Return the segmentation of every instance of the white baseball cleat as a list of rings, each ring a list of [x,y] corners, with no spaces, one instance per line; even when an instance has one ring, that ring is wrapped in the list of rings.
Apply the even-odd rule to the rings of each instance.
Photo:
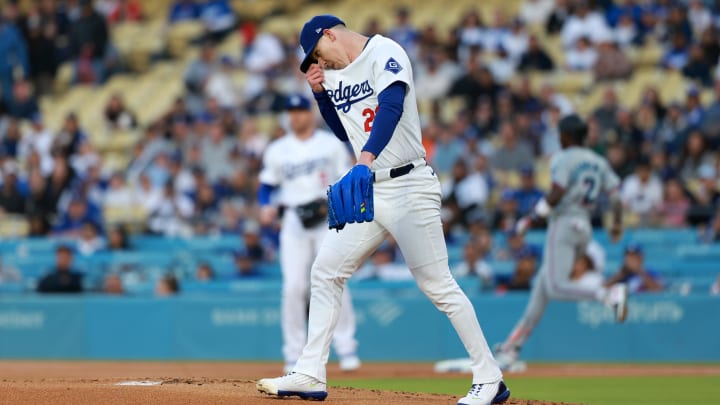
[[[341,356],[339,362],[339,367],[341,371],[355,371],[361,367],[361,361],[355,354],[351,355]]]
[[[457,405],[482,405],[503,404],[510,396],[510,391],[502,380],[494,383],[480,384],[473,384],[466,396],[458,400]]]
[[[628,294],[627,284],[619,283],[611,286],[608,295],[608,304],[614,311],[617,322],[622,323],[626,320],[628,312],[627,304]]]
[[[297,396],[302,399],[323,401],[327,397],[326,384],[313,377],[298,373],[293,372],[282,377],[261,379],[256,384],[256,388],[259,392],[279,397]]]

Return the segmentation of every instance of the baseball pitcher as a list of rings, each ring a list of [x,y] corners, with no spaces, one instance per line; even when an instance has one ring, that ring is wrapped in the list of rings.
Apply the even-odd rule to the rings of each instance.
[[[416,102],[412,68],[406,52],[395,42],[380,35],[367,37],[347,29],[343,21],[333,15],[320,15],[309,20],[302,29],[300,40],[305,56],[301,66],[325,120],[338,138],[351,143],[358,162],[347,174],[329,188],[328,232],[312,267],[308,341],[292,373],[282,377],[263,379],[257,382],[257,390],[281,397],[292,395],[321,400],[326,398],[326,367],[332,333],[338,320],[344,283],[390,234],[396,240],[419,287],[438,308],[448,316],[472,360],[473,379],[471,389],[457,404],[486,405],[505,402],[510,394],[485,339],[472,305],[450,273],[440,216],[441,198],[440,184],[433,170],[426,163]]]

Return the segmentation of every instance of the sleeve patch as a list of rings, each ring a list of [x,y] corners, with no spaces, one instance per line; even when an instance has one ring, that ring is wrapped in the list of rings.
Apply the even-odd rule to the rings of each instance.
[[[394,74],[398,74],[399,72],[403,70],[402,66],[393,58],[391,56],[386,63],[384,70],[391,72]]]

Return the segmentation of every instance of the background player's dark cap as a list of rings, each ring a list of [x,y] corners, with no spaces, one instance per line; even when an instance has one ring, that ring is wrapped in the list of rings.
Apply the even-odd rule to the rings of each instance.
[[[288,97],[286,101],[285,106],[286,110],[311,110],[311,104],[310,100],[302,95],[298,94],[293,94]]]
[[[558,125],[559,130],[561,134],[565,134],[570,135],[581,141],[585,139],[588,130],[587,126],[583,120],[579,116],[575,114],[571,114],[561,119]]]
[[[632,243],[626,246],[624,251],[626,254],[631,253],[641,255],[643,255],[643,246],[637,243]]]
[[[305,55],[300,67],[300,70],[304,73],[306,73],[310,65],[315,62],[312,53],[319,40],[322,36],[325,29],[328,29],[340,24],[345,25],[344,21],[333,15],[325,14],[327,15],[319,15],[312,18],[303,26],[300,36],[300,43]]]

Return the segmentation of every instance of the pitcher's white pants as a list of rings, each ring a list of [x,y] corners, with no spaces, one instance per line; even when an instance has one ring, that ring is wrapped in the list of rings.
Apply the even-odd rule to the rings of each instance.
[[[314,377],[326,383],[326,367],[332,335],[340,313],[342,293],[347,279],[376,249],[389,233],[395,238],[419,287],[438,308],[448,316],[472,360],[473,383],[488,383],[500,380],[502,375],[487,344],[472,305],[450,273],[440,217],[441,194],[439,182],[430,167],[422,166],[401,177],[375,184],[374,194],[375,218],[371,223],[349,224],[340,232],[328,231],[312,269],[308,341],[293,371]]]
[[[310,270],[321,243],[327,232],[327,226],[325,222],[311,229],[305,229],[294,211],[288,209],[283,217],[283,223],[280,235],[280,258],[283,280],[281,306],[281,323],[283,338],[283,354],[285,362],[291,364],[297,361],[306,343],[307,331],[308,306],[310,283]],[[352,355],[356,353],[357,343],[355,339],[356,325],[355,316],[349,291],[347,288],[342,295],[342,302],[337,327],[334,334],[334,345],[336,353],[340,356]]]

